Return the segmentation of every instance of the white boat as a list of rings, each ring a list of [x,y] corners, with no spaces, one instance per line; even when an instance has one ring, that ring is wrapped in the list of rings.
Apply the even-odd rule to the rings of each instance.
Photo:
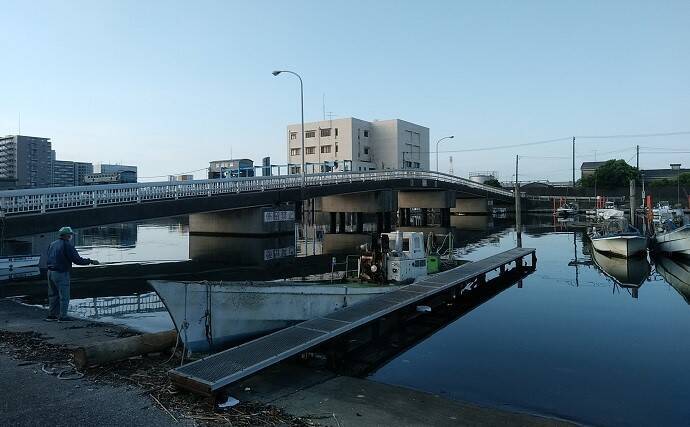
[[[331,284],[326,280],[314,282],[286,281],[258,282],[193,282],[153,280],[149,282],[168,310],[187,349],[193,352],[204,352],[224,347],[236,342],[284,328],[295,323],[326,315],[340,309],[366,300],[374,296],[399,289],[401,284],[410,282],[427,274],[427,259],[424,243],[424,234],[420,232],[382,233],[377,249],[358,257],[355,279],[364,278],[376,283],[339,283]],[[389,241],[394,241],[394,248],[389,247]]]
[[[292,282],[191,282],[153,280],[149,282],[165,305],[186,348],[192,352],[204,352],[225,347],[231,344],[280,329],[299,322],[326,315],[340,309],[368,299],[374,296],[392,291],[401,287],[392,285],[369,286],[365,285],[337,285]]]
[[[40,260],[40,255],[29,255],[27,256],[18,256],[0,257],[0,270],[12,270],[20,268],[33,267],[38,267]]]
[[[565,203],[556,210],[556,214],[559,216],[565,216],[576,215],[578,212],[578,206],[574,204],[569,203]]]
[[[647,248],[647,239],[639,233],[639,231],[630,226],[624,221],[619,220],[617,221],[608,221],[592,228],[588,234],[594,248],[596,250],[603,253],[627,258],[645,252]]]
[[[690,225],[684,225],[682,227],[656,234],[653,239],[654,239],[655,248],[661,252],[678,254],[690,257]]]
[[[587,210],[586,213],[587,216],[594,217],[605,220],[614,219],[619,219],[624,218],[625,212],[621,210],[616,208],[614,201],[606,201],[604,208],[599,207],[594,209]]]
[[[647,246],[646,238],[637,234],[619,234],[617,235],[602,237],[595,237],[591,238],[592,244],[595,250],[607,254],[611,254],[624,257],[626,258],[641,254],[646,250]]]

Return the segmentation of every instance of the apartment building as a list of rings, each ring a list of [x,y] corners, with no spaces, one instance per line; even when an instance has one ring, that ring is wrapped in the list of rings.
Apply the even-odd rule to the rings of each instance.
[[[29,188],[48,187],[52,185],[52,155],[50,138],[44,138],[19,135],[10,135],[0,138],[0,180],[2,188]]]
[[[85,185],[85,176],[93,173],[93,164],[85,162],[64,161],[60,160],[53,160],[53,177],[52,182],[54,187],[75,186]]]
[[[361,171],[391,169],[410,169],[429,170],[429,129],[423,126],[397,119],[370,122],[351,117],[305,123],[305,162],[307,173],[335,171]],[[290,164],[290,173],[300,173],[302,159],[300,133],[302,125],[298,123],[287,126],[288,152],[288,160]]]

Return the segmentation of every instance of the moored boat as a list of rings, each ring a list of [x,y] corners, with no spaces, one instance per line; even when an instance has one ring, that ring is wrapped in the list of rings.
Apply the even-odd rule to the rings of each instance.
[[[578,206],[572,203],[566,203],[556,209],[556,214],[559,216],[568,216],[575,215],[577,214],[579,209]]]
[[[386,293],[399,288],[399,286],[384,285],[374,286],[369,285],[296,282],[192,282],[152,280],[150,284],[163,302],[171,316],[182,341],[190,352],[203,352],[224,347],[230,344],[286,327],[298,322],[321,316],[368,299],[375,295]]]
[[[592,228],[588,234],[595,250],[604,253],[627,258],[644,253],[647,248],[647,241],[646,237],[642,236],[637,229],[628,225],[625,221],[608,221]]]
[[[14,256],[0,257],[0,270],[11,270],[21,268],[34,267],[38,267],[40,260],[40,255],[28,255],[26,256]]]
[[[382,233],[378,239],[374,239],[374,247],[357,257],[356,269],[350,270],[347,265],[343,280],[329,281],[326,276],[313,281],[283,280],[267,282],[247,282],[227,281],[215,282],[201,281],[195,282],[154,280],[148,281],[164,303],[186,348],[194,352],[204,352],[221,348],[237,342],[284,328],[298,322],[326,315],[340,309],[366,300],[376,295],[389,292],[428,274],[438,271],[440,260],[438,255],[427,255],[424,243],[424,233],[418,232]]]
[[[666,231],[659,232],[653,237],[654,247],[658,251],[666,253],[679,254],[690,258],[690,225],[684,225],[684,226]]]

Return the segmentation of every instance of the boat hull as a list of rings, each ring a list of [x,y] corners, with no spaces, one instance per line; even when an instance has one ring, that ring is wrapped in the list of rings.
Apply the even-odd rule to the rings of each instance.
[[[40,256],[36,255],[30,255],[28,256],[22,256],[0,257],[0,270],[10,270],[22,268],[33,267],[38,267],[40,260]]]
[[[194,352],[206,352],[225,347],[238,342],[283,328],[299,322],[326,315],[340,309],[366,300],[376,295],[399,289],[399,286],[383,285],[379,286],[333,285],[325,283],[271,282],[180,282],[155,280],[149,282],[166,306],[183,342],[188,350]]]
[[[690,225],[686,225],[675,230],[666,233],[658,234],[654,239],[655,246],[660,252],[679,254],[690,258]]]
[[[599,237],[591,238],[592,244],[595,250],[606,254],[610,254],[623,257],[631,257],[643,253],[647,247],[646,237],[635,235],[620,235],[622,236]]]

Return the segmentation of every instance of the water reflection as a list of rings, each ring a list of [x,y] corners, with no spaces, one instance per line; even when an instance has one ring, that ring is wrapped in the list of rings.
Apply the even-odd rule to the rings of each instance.
[[[649,262],[645,256],[626,258],[614,257],[608,256],[593,249],[591,252],[594,263],[605,275],[613,280],[615,284],[623,288],[629,289],[633,298],[638,298],[638,290],[649,276],[651,271],[651,267]]]
[[[70,315],[91,320],[95,320],[127,326],[146,332],[156,332],[174,329],[174,325],[163,303],[155,292],[125,296],[94,297],[70,300],[69,311]]]
[[[688,304],[690,304],[690,260],[686,259],[679,259],[663,256],[654,257],[655,269],[664,279],[667,283],[673,287],[684,300]]]

